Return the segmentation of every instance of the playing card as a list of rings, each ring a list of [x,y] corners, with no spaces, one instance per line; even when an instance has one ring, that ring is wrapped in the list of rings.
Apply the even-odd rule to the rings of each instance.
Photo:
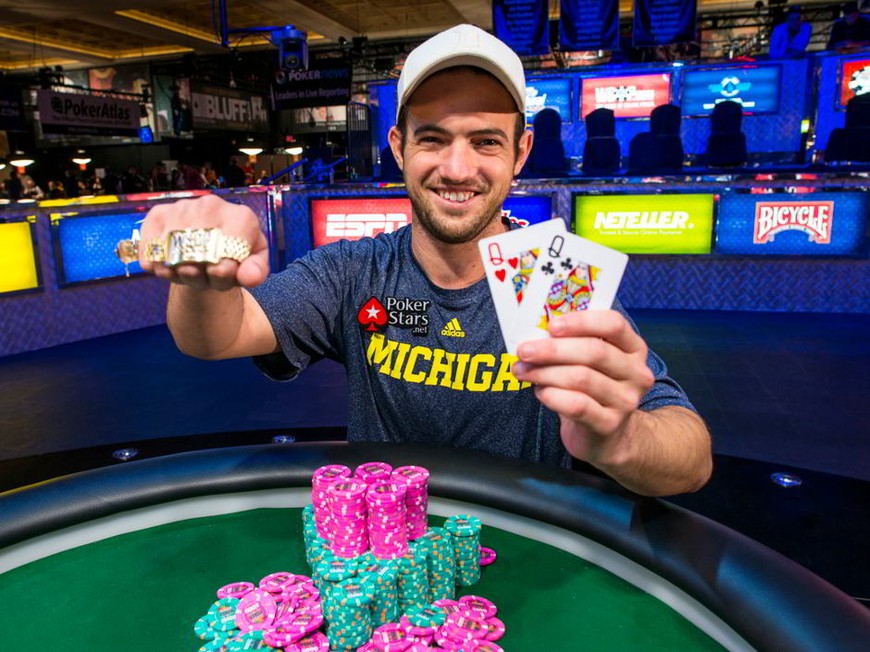
[[[556,219],[482,239],[478,244],[503,337],[508,352],[514,353],[516,344],[512,331],[520,306],[524,300],[525,289],[536,265],[541,245],[550,241],[553,236],[566,233],[564,220]]]
[[[578,310],[611,308],[628,259],[625,254],[569,233],[554,235],[542,245],[536,268],[529,282],[522,305],[519,310],[512,330],[516,343],[549,336],[548,325],[553,316]]]

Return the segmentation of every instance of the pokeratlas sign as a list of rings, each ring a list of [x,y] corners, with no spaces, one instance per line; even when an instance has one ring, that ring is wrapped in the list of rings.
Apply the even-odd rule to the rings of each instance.
[[[140,124],[140,110],[138,102],[114,97],[77,93],[61,93],[50,90],[41,89],[37,91],[37,105],[39,113],[39,121],[43,133],[132,136],[138,136]]]
[[[708,254],[711,250],[711,243],[714,207],[714,194],[661,194],[657,195],[618,195],[600,196],[574,195],[574,231],[578,235],[625,253],[668,254]]]
[[[411,219],[411,206],[408,198],[390,197],[356,197],[354,198],[328,198],[311,200],[310,207],[313,246],[317,247],[341,240],[355,240],[365,237],[373,237],[379,234],[392,232],[409,223]]]

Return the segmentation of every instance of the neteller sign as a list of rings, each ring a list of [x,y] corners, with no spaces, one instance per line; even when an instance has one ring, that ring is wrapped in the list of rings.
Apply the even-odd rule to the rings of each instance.
[[[341,240],[357,240],[364,237],[373,237],[383,232],[390,233],[411,222],[411,204],[407,198],[357,197],[345,199],[312,199],[310,206],[313,245],[316,247]]]
[[[621,195],[599,196],[576,195],[574,199],[574,230],[578,235],[625,253],[672,254],[710,254],[714,207],[714,194],[682,195],[671,194],[666,195]]]
[[[77,93],[60,93],[50,90],[37,90],[37,104],[39,112],[39,120],[43,133],[137,136],[140,124],[140,111],[138,102],[111,97]]]

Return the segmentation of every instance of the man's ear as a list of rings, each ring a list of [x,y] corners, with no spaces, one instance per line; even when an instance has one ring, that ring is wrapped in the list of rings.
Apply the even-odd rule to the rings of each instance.
[[[403,170],[403,164],[402,147],[403,137],[397,126],[392,126],[388,134],[388,142],[391,150],[400,170]]]
[[[518,155],[514,170],[514,176],[518,175],[522,169],[531,151],[533,144],[533,132],[527,129],[522,132],[519,140]]]

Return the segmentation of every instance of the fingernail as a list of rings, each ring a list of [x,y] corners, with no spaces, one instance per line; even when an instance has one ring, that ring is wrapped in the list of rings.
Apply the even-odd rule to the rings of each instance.
[[[519,361],[514,363],[512,370],[513,375],[518,378],[526,374],[528,370],[528,365],[525,363]]]
[[[525,342],[527,343],[520,344],[517,349],[517,353],[518,357],[523,358],[527,358],[532,356],[536,353],[537,345],[533,342]]]

